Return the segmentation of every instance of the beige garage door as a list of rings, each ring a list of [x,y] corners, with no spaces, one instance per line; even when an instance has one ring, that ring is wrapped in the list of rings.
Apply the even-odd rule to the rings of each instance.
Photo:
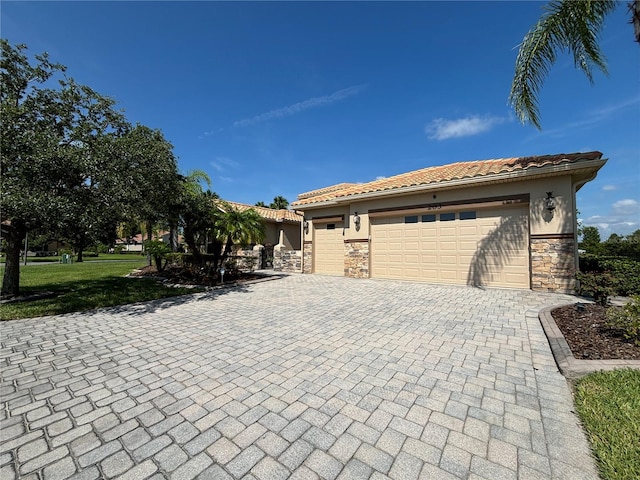
[[[314,248],[314,273],[337,275],[344,275],[344,248],[343,225],[342,221],[337,223],[327,223],[314,225],[314,238],[313,242]]]
[[[519,207],[487,209],[473,209],[392,217],[372,218],[371,240],[372,277],[429,281],[442,283],[529,288],[528,208]]]

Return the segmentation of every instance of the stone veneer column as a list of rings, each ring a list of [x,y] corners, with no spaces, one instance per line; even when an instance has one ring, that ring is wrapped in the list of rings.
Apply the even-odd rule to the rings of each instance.
[[[313,245],[311,241],[305,241],[303,244],[303,262],[302,273],[312,273],[313,269],[313,254],[312,256],[313,249]]]
[[[347,240],[344,242],[345,252],[345,276],[353,278],[369,278],[369,241],[366,239],[362,240]]]
[[[574,293],[576,287],[575,272],[576,244],[572,234],[558,234],[556,235],[532,235],[531,240],[531,260],[532,290],[559,293]]]

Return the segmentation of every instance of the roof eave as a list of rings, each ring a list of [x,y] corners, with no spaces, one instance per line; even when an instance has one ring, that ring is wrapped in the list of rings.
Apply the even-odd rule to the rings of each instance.
[[[591,171],[595,174],[606,162],[606,159],[599,158],[597,159],[553,165],[547,165],[483,176],[457,179],[441,182],[429,183],[378,191],[361,193],[303,205],[295,205],[296,209],[300,210],[347,204],[358,201],[390,196],[403,195],[438,190],[453,189],[490,183],[500,183],[568,174],[578,171]]]

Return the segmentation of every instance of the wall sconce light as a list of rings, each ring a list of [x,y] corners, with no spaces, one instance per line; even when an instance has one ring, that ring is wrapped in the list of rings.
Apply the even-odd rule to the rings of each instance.
[[[354,224],[357,229],[360,227],[360,223],[361,221],[360,217],[356,211],[353,218],[353,220]]]
[[[551,212],[556,208],[556,204],[555,199],[552,195],[552,192],[546,192],[547,196],[544,200],[545,208],[550,212]]]
[[[307,232],[308,234],[309,226],[309,222],[305,219],[303,222],[303,228],[306,234]]]

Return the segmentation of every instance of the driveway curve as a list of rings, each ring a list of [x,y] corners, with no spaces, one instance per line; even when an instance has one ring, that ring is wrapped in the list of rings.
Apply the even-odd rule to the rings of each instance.
[[[515,290],[489,289],[289,274],[270,281],[165,300],[82,313],[6,322],[0,325],[1,362],[0,477],[44,480],[70,478],[177,479],[419,479],[598,479],[584,434],[574,414],[570,389],[557,368],[536,314],[542,307],[575,300],[569,296]]]

